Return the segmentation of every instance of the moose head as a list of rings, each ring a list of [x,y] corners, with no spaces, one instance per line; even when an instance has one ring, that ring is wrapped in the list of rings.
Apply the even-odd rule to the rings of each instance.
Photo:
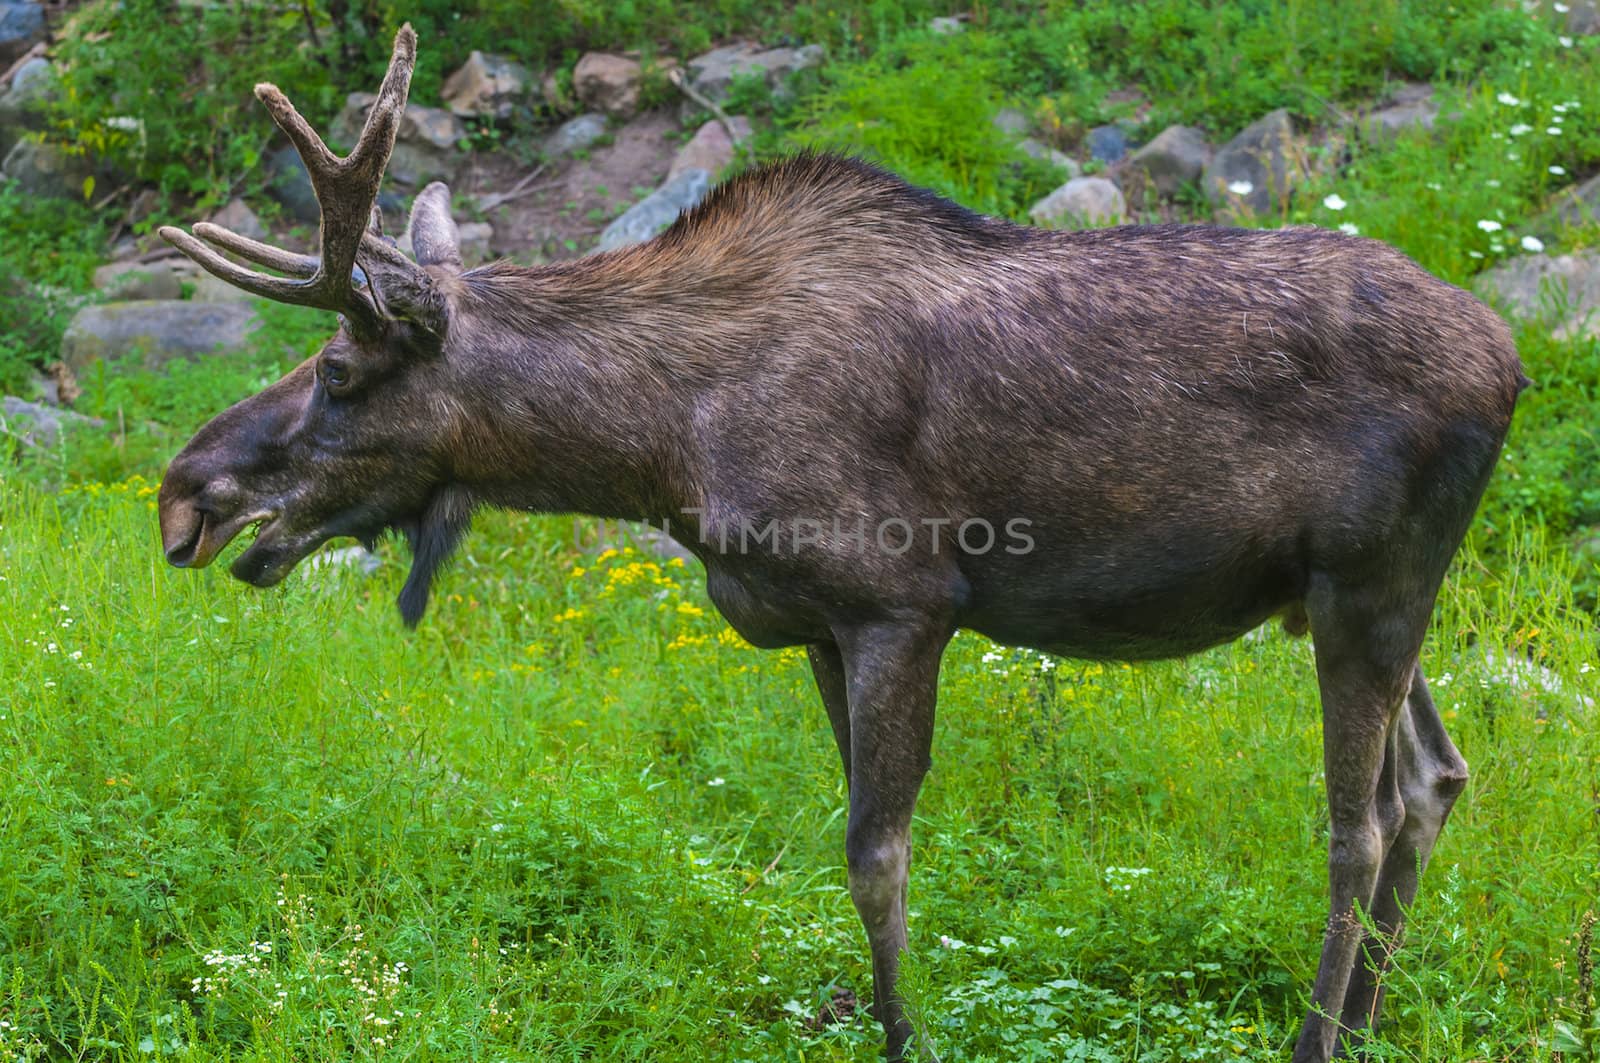
[[[449,293],[463,266],[446,186],[434,182],[417,195],[408,226],[414,261],[383,235],[375,200],[406,104],[415,58],[416,36],[408,24],[399,31],[386,77],[354,149],[346,158],[333,154],[276,86],[259,84],[255,92],[304,159],[320,208],[320,257],[293,254],[203,222],[191,234],[167,226],[160,235],[213,274],[247,292],[277,301],[329,310],[339,315],[339,329],[320,352],[273,385],[227,410],[206,425],[171,463],[160,490],[159,509],[165,557],[176,566],[202,568],[249,525],[260,525],[254,541],[232,564],[233,575],[262,588],[277,583],[301,560],[333,536],[354,536],[369,543],[389,528],[405,533],[414,548],[413,570],[401,597],[402,612],[413,625],[423,612],[432,575],[465,529],[471,508],[447,488],[451,460],[448,442],[462,430],[462,407],[448,398],[462,390],[452,377],[462,371],[442,355],[451,324]],[[287,275],[281,278],[238,265],[218,249]]]

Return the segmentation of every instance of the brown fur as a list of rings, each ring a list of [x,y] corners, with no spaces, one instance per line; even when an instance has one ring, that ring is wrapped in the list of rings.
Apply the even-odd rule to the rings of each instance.
[[[1347,918],[1358,905],[1392,934],[1466,771],[1431,703],[1417,660],[1433,599],[1495,461],[1524,378],[1506,327],[1483,305],[1381,244],[1314,229],[1256,231],[1166,225],[1054,234],[981,217],[857,161],[807,154],[739,176],[649,244],[532,270],[501,263],[462,273],[449,253],[446,194],[420,196],[412,227],[428,249],[422,266],[394,273],[368,259],[386,317],[377,336],[338,334],[319,357],[207,425],[173,462],[160,494],[164,538],[174,564],[203,564],[252,518],[267,522],[234,573],[269,585],[329,536],[402,528],[418,552],[401,606],[410,623],[422,615],[429,583],[481,504],[663,521],[706,565],[708,594],[731,624],[759,646],[807,645],[850,785],[849,882],[873,949],[876,1009],[896,1055],[913,1034],[892,992],[902,947],[910,814],[929,760],[938,657],[957,627],[1073,656],[1128,659],[1188,653],[1235,637],[1274,615],[1316,638],[1330,806],[1331,921],[1296,1061],[1327,1059],[1342,1023],[1358,1037],[1379,999],[1358,950],[1383,951]],[[1029,551],[961,549],[963,523],[1027,521]],[[900,519],[920,529],[913,549],[897,552],[853,539],[848,528]],[[816,535],[750,544],[743,531],[809,521]]]

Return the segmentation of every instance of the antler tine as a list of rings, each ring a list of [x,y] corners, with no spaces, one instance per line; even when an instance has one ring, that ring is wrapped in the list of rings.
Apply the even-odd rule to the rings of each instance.
[[[199,238],[258,264],[296,277],[307,278],[314,276],[321,262],[316,256],[298,254],[262,243],[211,223],[201,222],[193,226],[193,234]]]
[[[278,88],[268,84],[257,85],[256,94],[296,148],[306,166],[321,212],[321,268],[308,283],[324,298],[343,304],[351,300],[350,278],[404,111],[415,61],[416,36],[408,23],[397,33],[389,67],[353,152],[343,158],[334,155]]]
[[[320,258],[291,254],[212,225],[196,225],[195,235],[262,265],[305,279],[280,278],[240,267],[189,234],[171,227],[161,228],[161,236],[214,275],[246,291],[279,301],[343,312],[370,321],[377,311],[368,297],[353,288],[352,273],[405,107],[415,60],[416,36],[408,23],[397,33],[390,65],[354,150],[343,159],[333,154],[278,88],[269,84],[256,85],[256,94],[288,137],[304,161],[320,208]]]

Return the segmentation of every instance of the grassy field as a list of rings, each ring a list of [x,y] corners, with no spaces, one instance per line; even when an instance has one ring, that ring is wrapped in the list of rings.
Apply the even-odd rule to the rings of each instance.
[[[203,419],[314,351],[330,324],[315,314],[267,307],[267,326],[236,356],[158,373],[112,367],[85,378],[80,409],[124,427],[0,462],[0,1060],[422,1059],[875,1060],[881,1033],[862,1013],[835,1024],[815,1021],[838,988],[869,996],[865,942],[844,885],[845,784],[802,653],[752,650],[714,614],[698,570],[595,539],[593,525],[555,517],[485,516],[414,634],[394,614],[405,551],[386,543],[377,573],[310,565],[267,594],[230,581],[223,562],[198,574],[162,563],[153,502],[163,463]],[[934,768],[919,806],[905,993],[944,1061],[1282,1059],[1303,1014],[1327,908],[1320,726],[1310,644],[1273,629],[1192,659],[1131,667],[1044,658],[961,634],[946,655]],[[1115,116],[1095,109],[1111,86],[1141,84],[1154,106],[1148,121],[1196,120],[1221,138],[1271,106],[1358,102],[1392,75],[1433,79],[1455,121],[1323,168],[1281,222],[1345,225],[1394,243],[1452,282],[1519,252],[1549,191],[1600,167],[1598,38],[1567,44],[1552,22],[1488,0],[1440,5],[1360,0],[1323,19],[1307,4],[1160,3],[1060,5],[1049,19],[978,21],[955,42],[904,28],[919,5],[801,5],[802,29],[831,24],[836,61],[774,111],[765,151],[811,142],[868,152],[974,206],[1019,216],[1043,179],[998,153],[983,111],[1008,103],[1077,124]],[[1440,602],[1422,663],[1473,776],[1436,851],[1393,972],[1378,1060],[1600,1060],[1584,915],[1600,907],[1600,682],[1594,612],[1600,565],[1580,548],[1600,519],[1600,342],[1528,326],[1517,335],[1531,377],[1503,463]],[[0,270],[79,289],[98,250],[93,218],[0,194]],[[0,374],[21,374],[60,336],[56,310],[0,304],[19,316],[0,334]],[[1593,231],[1546,236],[1552,251],[1584,246]]]

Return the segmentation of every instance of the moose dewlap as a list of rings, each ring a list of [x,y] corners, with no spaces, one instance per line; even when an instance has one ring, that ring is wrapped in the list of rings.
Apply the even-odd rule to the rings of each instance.
[[[320,256],[298,256],[208,225],[161,233],[214,274],[258,295],[337,311],[341,325],[318,356],[207,424],[172,462],[159,494],[163,544],[173,565],[202,567],[250,524],[260,531],[231,566],[236,577],[267,587],[329,538],[403,531],[415,556],[399,605],[409,624],[422,617],[431,583],[480,506],[589,513],[663,525],[705,564],[708,595],[740,634],[760,646],[806,645],[849,783],[848,883],[872,949],[875,1010],[897,1059],[915,1034],[894,993],[905,923],[911,811],[929,763],[939,658],[957,628],[1069,656],[1131,660],[1189,653],[1234,638],[1276,614],[1315,638],[1330,819],[1330,920],[1295,1060],[1324,1060],[1376,1021],[1380,971],[1438,833],[1468,775],[1432,701],[1417,660],[1434,599],[1499,453],[1524,376],[1506,328],[1485,306],[1379,243],[1306,228],[1264,232],[1178,225],[1051,233],[979,216],[859,161],[805,154],[737,176],[651,243],[552,266],[463,268],[442,184],[417,196],[410,222],[414,261],[378,232],[373,205],[407,95],[416,39],[406,27],[354,153],[335,157],[274,86],[256,91],[305,160],[322,209]],[[225,250],[287,277],[239,266]]]

